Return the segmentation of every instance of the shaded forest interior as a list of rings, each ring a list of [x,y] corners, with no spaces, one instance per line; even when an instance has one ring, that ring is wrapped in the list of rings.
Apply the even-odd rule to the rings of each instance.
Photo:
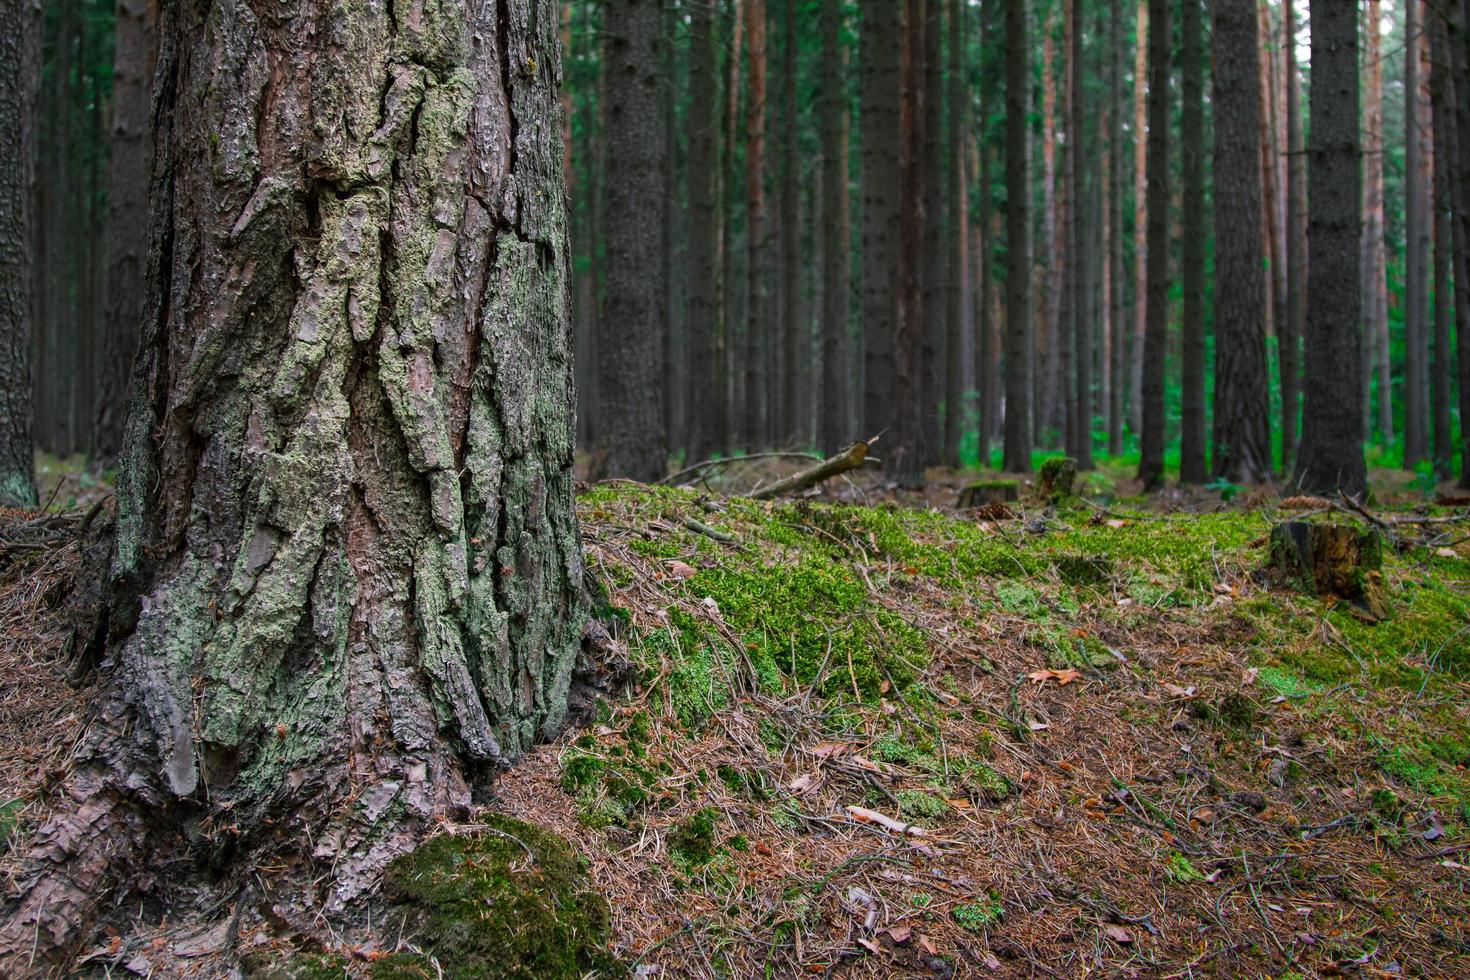
[[[1089,469],[1094,453],[1137,464],[1147,486],[1164,470],[1188,482],[1290,479],[1300,437],[1307,326],[1310,25],[1302,3],[1092,0],[1010,3],[951,0],[672,0],[563,3],[564,92],[580,441],[595,474],[658,479],[673,462],[775,448],[835,450],[882,431],[889,473],[910,484],[930,465],[1030,468],[1033,452],[1064,450]],[[1470,142],[1458,140],[1465,55],[1461,4],[1452,0],[1369,0],[1358,19],[1361,162],[1357,385],[1330,398],[1356,400],[1371,462],[1413,470],[1426,481],[1464,474],[1462,403],[1466,393],[1457,216]],[[144,267],[152,5],[138,0],[61,0],[45,7],[32,272],[34,397],[38,449],[113,457]],[[1149,239],[1166,243],[1151,265]]]

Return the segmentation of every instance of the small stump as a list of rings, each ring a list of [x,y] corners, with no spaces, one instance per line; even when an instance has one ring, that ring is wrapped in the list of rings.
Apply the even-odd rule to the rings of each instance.
[[[987,480],[971,482],[963,488],[960,495],[958,505],[961,510],[995,504],[1000,505],[1016,501],[1019,495],[1019,485],[1017,480]]]
[[[1054,457],[1046,460],[1039,467],[1035,486],[1038,496],[1047,501],[1055,502],[1073,495],[1077,471],[1077,461],[1070,457]]]
[[[1347,524],[1288,521],[1273,527],[1270,536],[1270,563],[1272,568],[1298,587],[1322,597],[1331,596],[1349,601],[1364,617],[1374,621],[1388,618],[1388,608],[1381,579],[1382,543],[1377,531]]]

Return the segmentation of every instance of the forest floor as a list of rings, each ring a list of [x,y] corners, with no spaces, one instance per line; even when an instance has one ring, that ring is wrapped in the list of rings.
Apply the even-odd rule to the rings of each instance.
[[[1470,515],[1463,505],[1435,506],[1397,477],[1376,474],[1390,618],[1371,623],[1353,606],[1291,591],[1263,574],[1269,527],[1285,518],[1363,519],[1328,502],[1282,501],[1273,492],[1173,492],[1144,502],[1114,473],[1084,481],[1085,499],[962,512],[952,508],[963,476],[936,473],[924,495],[904,496],[864,475],[790,502],[759,503],[712,488],[676,490],[615,482],[590,488],[579,498],[588,566],[607,593],[602,609],[633,665],[632,683],[588,728],[569,731],[500,778],[488,810],[548,828],[571,842],[610,908],[611,952],[641,976],[1470,976]],[[80,730],[85,694],[65,686],[54,666],[63,626],[48,611],[76,560],[67,547],[36,550],[0,569],[0,668],[11,681],[0,692],[0,820],[23,827]]]

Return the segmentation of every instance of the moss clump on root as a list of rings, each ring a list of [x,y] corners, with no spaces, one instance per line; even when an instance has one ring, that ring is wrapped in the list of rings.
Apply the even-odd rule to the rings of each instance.
[[[588,886],[582,863],[566,842],[550,832],[500,815],[486,815],[480,833],[438,836],[391,863],[384,877],[384,894],[406,917],[406,936],[443,967],[443,976],[457,980],[486,977],[508,980],[544,980],[621,975],[622,971],[606,951],[610,927],[606,901]],[[402,972],[380,974],[375,966],[372,977],[410,976]]]

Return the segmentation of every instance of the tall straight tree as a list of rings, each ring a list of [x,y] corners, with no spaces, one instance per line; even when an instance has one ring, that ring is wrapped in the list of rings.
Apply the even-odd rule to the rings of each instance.
[[[949,167],[947,208],[950,218],[948,280],[946,287],[946,356],[944,360],[945,400],[943,463],[958,467],[960,442],[967,419],[964,410],[967,370],[973,358],[965,356],[971,333],[966,317],[971,308],[967,301],[969,266],[968,246],[970,231],[966,166],[968,141],[967,132],[966,89],[964,75],[966,35],[964,9],[960,0],[949,0],[948,9],[948,88],[947,99]]]
[[[607,165],[607,208],[618,217],[604,228],[606,269],[599,328],[602,451],[593,478],[619,476],[653,483],[665,475],[668,451],[663,402],[663,351],[667,294],[662,253],[663,249],[667,149],[663,100],[666,85],[661,0],[605,0],[603,14]]]
[[[150,0],[116,0],[115,15],[112,120],[109,148],[107,282],[98,388],[91,440],[92,465],[108,467],[116,458],[122,443],[128,374],[135,351],[145,285],[143,279],[147,245],[148,188],[151,153],[149,122],[154,43],[154,3]]]
[[[720,229],[716,210],[719,109],[717,89],[717,41],[712,4],[699,2],[690,5],[689,76],[690,95],[688,169],[689,227],[688,261],[688,402],[689,407],[687,458],[698,462],[724,449],[727,418],[722,376],[718,367],[720,352],[717,285]]]
[[[1260,48],[1255,0],[1214,0],[1212,33],[1213,61],[1213,104],[1215,112],[1214,199],[1216,245],[1215,323],[1215,380],[1213,426],[1213,475],[1235,482],[1268,482],[1272,474],[1268,369],[1266,355],[1266,290],[1262,224],[1263,214],[1258,87]]]
[[[1459,400],[1461,469],[1458,486],[1470,489],[1470,426],[1464,423],[1470,416],[1470,11],[1462,0],[1451,0],[1445,20],[1447,60],[1445,81],[1447,102],[1451,108],[1446,135],[1449,164],[1449,191],[1452,220],[1452,271],[1457,357],[1456,369]]]
[[[1107,426],[1109,455],[1119,455],[1122,451],[1127,341],[1127,325],[1124,320],[1126,275],[1123,247],[1124,231],[1123,219],[1124,141],[1121,131],[1125,108],[1124,80],[1122,67],[1124,42],[1121,0],[1109,0],[1109,21],[1110,43],[1108,100],[1113,110],[1110,130],[1108,198],[1107,212],[1110,216],[1110,233],[1108,240],[1111,305],[1111,342],[1104,369],[1108,377]]]
[[[950,260],[944,226],[948,173],[944,165],[943,114],[944,105],[942,27],[943,0],[924,0],[923,51],[923,92],[920,100],[923,114],[921,151],[924,222],[923,229],[923,253],[918,266],[924,321],[920,399],[923,424],[922,459],[925,466],[942,463],[944,398],[944,363],[948,359],[946,318],[948,310],[946,299]]]
[[[746,108],[745,174],[746,236],[746,302],[744,368],[745,407],[742,419],[743,443],[749,449],[756,449],[765,442],[767,431],[767,374],[764,368],[768,345],[766,280],[765,198],[766,34],[766,0],[745,0],[745,18],[749,69]]]
[[[382,866],[470,805],[492,771],[562,725],[587,607],[572,489],[573,434],[556,3],[446,5],[421,21],[377,5],[344,19],[327,4],[277,6],[267,30],[246,7],[161,4],[158,57],[155,156],[147,298],[116,495],[115,537],[102,588],[105,615],[81,640],[98,645],[96,705],[53,816],[28,845],[35,864],[0,923],[0,975],[36,975],[27,965],[94,925],[93,911],[146,883],[170,890],[171,914],[188,915],[245,885],[263,862],[300,869],[303,893],[317,876],[334,903],[348,903],[377,887]],[[197,839],[205,826],[229,827],[230,849]],[[178,862],[180,846],[208,849],[209,860]]]
[[[1301,381],[1300,351],[1305,312],[1307,242],[1306,237],[1307,211],[1305,169],[1306,165],[1301,117],[1300,71],[1297,58],[1295,0],[1283,0],[1283,13],[1286,78],[1285,83],[1287,142],[1287,213],[1286,217],[1287,259],[1287,316],[1285,324],[1278,324],[1279,364],[1282,416],[1283,469],[1289,473],[1295,457],[1298,440]]]
[[[1164,396],[1168,309],[1169,259],[1169,138],[1170,0],[1148,0],[1148,45],[1147,230],[1147,286],[1143,368],[1141,453],[1138,475],[1146,492],[1157,489],[1163,484],[1165,431]]]
[[[1005,98],[1006,158],[1005,169],[1006,197],[1006,297],[1004,442],[1003,453],[1005,471],[1024,473],[1031,471],[1031,428],[1029,398],[1030,354],[1030,267],[1027,194],[1027,120],[1029,108],[1027,14],[1025,0],[1005,0]]]
[[[1129,383],[1129,424],[1134,437],[1142,433],[1143,367],[1148,300],[1147,257],[1148,246],[1147,149],[1147,38],[1149,29],[1148,0],[1138,0],[1135,27],[1134,83],[1133,92],[1133,244],[1134,264],[1132,318],[1132,330],[1128,361]]]
[[[849,306],[847,185],[845,141],[846,94],[841,48],[842,17],[840,0],[822,0],[822,78],[820,123],[822,143],[823,305],[821,328],[822,362],[822,408],[818,416],[819,443],[823,452],[835,453],[853,438],[849,422],[848,357],[848,332]]]
[[[1074,376],[1069,426],[1070,440],[1069,452],[1081,470],[1093,469],[1091,438],[1092,408],[1091,366],[1092,362],[1091,319],[1087,314],[1088,283],[1083,264],[1085,241],[1083,188],[1084,90],[1082,0],[1069,0],[1071,28],[1069,32],[1068,157],[1068,263],[1071,288],[1072,329],[1070,338],[1063,339],[1073,348]]]
[[[1363,130],[1365,142],[1363,160],[1363,215],[1360,281],[1362,290],[1363,346],[1361,389],[1361,410],[1364,414],[1364,432],[1369,429],[1370,393],[1375,362],[1378,370],[1378,437],[1388,446],[1394,442],[1393,412],[1387,300],[1384,198],[1384,123],[1382,105],[1383,80],[1380,0],[1368,0],[1365,10],[1366,56],[1365,96],[1363,100]]]
[[[1361,204],[1360,181],[1358,26],[1357,4],[1314,3],[1310,10],[1312,83],[1309,96],[1309,267],[1305,359],[1312,369],[1306,374],[1302,441],[1293,481],[1306,493],[1342,492],[1360,499],[1368,490],[1362,447],[1362,414],[1350,401],[1356,394],[1361,370],[1359,265]]]
[[[0,506],[31,506],[37,502],[34,478],[32,415],[31,354],[32,315],[31,290],[32,181],[35,170],[36,101],[41,71],[41,7],[38,0],[6,0],[0,7]]]
[[[1201,0],[1181,0],[1182,94],[1181,162],[1183,182],[1182,289],[1182,344],[1180,481],[1200,485],[1206,480],[1204,343],[1205,241],[1208,235],[1205,212],[1204,68]],[[1226,26],[1240,30],[1225,11],[1243,4],[1252,17],[1251,44],[1255,44],[1253,0],[1215,0],[1215,104],[1219,115],[1221,39],[1219,33],[1221,16],[1226,17]],[[1234,119],[1216,120],[1216,161],[1218,166],[1223,128],[1236,124]],[[1228,208],[1248,208],[1248,199],[1229,199]],[[1222,198],[1217,184],[1216,222],[1221,218],[1218,205]],[[1253,192],[1259,209],[1260,187]],[[1226,42],[1239,45],[1238,35]],[[1231,79],[1225,83],[1229,94],[1229,86],[1239,80]],[[1259,184],[1259,166],[1253,170]],[[1260,113],[1252,112],[1250,119],[1255,120]],[[1217,310],[1220,295],[1217,282]],[[1216,374],[1217,391],[1221,380]]]
[[[1429,198],[1432,187],[1424,178],[1427,163],[1423,136],[1427,128],[1422,95],[1422,54],[1425,40],[1422,28],[1422,0],[1407,0],[1403,3],[1405,31],[1404,64],[1404,199],[1405,239],[1403,404],[1404,410],[1403,466],[1410,470],[1428,456],[1428,304]]]
[[[864,432],[871,436],[893,424],[894,342],[897,332],[901,183],[900,155],[893,150],[900,145],[900,65],[903,40],[902,21],[903,5],[893,0],[862,0],[860,34],[861,291],[864,369]]]
[[[797,133],[798,129],[797,89],[798,52],[797,11],[800,0],[783,0],[783,27],[781,87],[782,113],[782,137],[779,148],[780,174],[779,262],[781,309],[780,327],[783,369],[781,376],[781,423],[777,433],[781,440],[789,441],[796,438],[799,431],[801,382],[809,357],[809,347],[801,342],[804,335],[798,244],[799,218]]]
[[[1441,11],[1427,8],[1430,46],[1430,82],[1433,140],[1433,293],[1434,297],[1432,367],[1430,381],[1433,434],[1432,453],[1436,475],[1443,480],[1451,477],[1453,470],[1451,403],[1454,370],[1450,343],[1452,312],[1450,278],[1453,213],[1450,182],[1454,160],[1453,139],[1454,121],[1450,77],[1451,53],[1449,47],[1446,18]]]
[[[927,454],[925,442],[924,367],[923,351],[926,329],[924,296],[921,275],[925,237],[924,92],[925,29],[928,0],[904,0],[900,133],[901,199],[898,302],[898,329],[894,353],[894,434],[887,462],[889,474],[902,485],[915,486],[921,483]]]

